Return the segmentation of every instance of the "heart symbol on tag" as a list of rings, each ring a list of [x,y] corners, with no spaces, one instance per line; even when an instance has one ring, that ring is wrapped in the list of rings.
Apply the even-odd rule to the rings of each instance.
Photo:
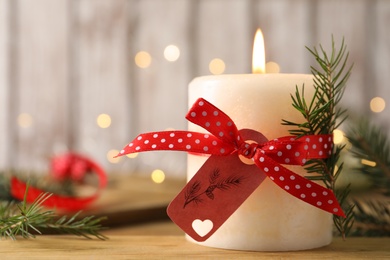
[[[203,221],[199,220],[201,219],[197,219],[192,222],[192,227],[197,234],[202,237],[203,237],[209,233],[212,229],[213,227],[213,223],[211,220],[207,219]]]

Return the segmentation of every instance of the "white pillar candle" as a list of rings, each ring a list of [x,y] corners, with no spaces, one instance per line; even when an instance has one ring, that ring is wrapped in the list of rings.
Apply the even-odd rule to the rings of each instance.
[[[265,251],[277,251],[302,250],[320,247],[330,244],[332,237],[332,215],[306,203],[290,195],[267,178],[229,219],[207,240],[198,244],[207,246],[230,249]],[[207,76],[195,78],[189,85],[189,103],[190,107],[200,97],[204,98],[226,113],[235,123],[239,129],[248,128],[255,130],[266,136],[269,140],[288,135],[289,127],[281,124],[283,119],[295,122],[303,122],[304,119],[297,110],[292,107],[291,94],[294,94],[296,85],[300,88],[304,83],[306,100],[310,101],[314,93],[313,80],[312,75],[300,74],[239,74],[233,75]],[[192,178],[208,157],[189,154],[188,159],[188,179]],[[299,166],[285,166],[297,174],[304,175],[306,170]],[[190,123],[189,131],[206,132],[203,128]],[[187,236],[188,239],[194,242],[191,238]]]

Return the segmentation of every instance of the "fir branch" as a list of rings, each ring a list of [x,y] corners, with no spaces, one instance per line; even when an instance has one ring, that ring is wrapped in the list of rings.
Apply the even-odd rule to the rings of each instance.
[[[346,83],[350,75],[352,67],[347,68],[348,53],[343,40],[339,49],[337,50],[332,36],[332,48],[330,57],[320,44],[319,48],[307,49],[314,57],[318,65],[318,68],[311,66],[311,71],[314,77],[314,94],[309,103],[305,98],[305,85],[300,89],[296,86],[295,95],[291,95],[293,107],[303,116],[305,122],[292,122],[284,119],[281,124],[292,127],[289,132],[298,138],[305,135],[330,134],[346,119],[346,110],[338,107],[339,103],[344,93]],[[309,175],[305,177],[311,180],[322,180],[326,186],[334,192],[340,204],[343,208],[346,214],[346,218],[334,215],[333,219],[335,226],[343,238],[348,234],[353,224],[353,205],[347,205],[346,199],[350,191],[348,186],[345,190],[337,193],[335,189],[337,179],[342,171],[343,164],[338,164],[340,154],[345,146],[336,146],[328,159],[318,159],[310,160],[305,164],[305,168]]]
[[[346,130],[346,136],[352,145],[351,151],[354,156],[364,162],[364,160],[368,163],[361,163],[357,170],[358,170],[368,176],[372,180],[375,187],[382,193],[387,196],[390,196],[390,142],[384,131],[379,127],[372,124],[366,119],[361,119]]]
[[[82,236],[89,239],[93,237],[104,240],[108,238],[100,233],[102,227],[100,223],[104,218],[96,218],[93,216],[89,216],[77,221],[76,219],[80,212],[79,212],[68,219],[65,215],[53,223],[49,223],[51,222],[41,224],[40,227],[48,229],[55,230],[61,233],[65,233],[74,235],[78,236]]]
[[[8,238],[16,240],[17,236],[21,236],[23,238],[35,238],[34,232],[42,235],[41,229],[49,229],[61,233],[66,233],[89,238],[95,237],[102,240],[107,239],[104,235],[98,232],[103,229],[100,223],[104,218],[87,217],[81,220],[77,221],[76,220],[78,213],[66,221],[66,217],[63,217],[56,221],[57,215],[52,211],[43,211],[43,202],[49,198],[53,194],[47,193],[41,193],[31,205],[27,205],[26,197],[28,192],[28,184],[27,186],[24,199],[21,203],[7,202],[0,205],[0,239]]]
[[[356,226],[353,231],[353,235],[362,236],[389,236],[390,234],[390,144],[390,140],[386,134],[386,130],[369,122],[366,118],[357,119],[353,120],[346,132],[346,136],[352,145],[350,152],[361,162],[355,170],[359,171],[367,176],[371,182],[377,194],[375,198],[367,199],[364,201],[355,201],[356,206],[355,213]]]
[[[355,217],[356,223],[352,232],[353,235],[358,236],[389,236],[390,232],[390,203],[388,202],[385,203],[377,201],[355,201]]]
[[[340,201],[341,205],[343,208],[345,212],[346,218],[339,217],[334,215],[333,220],[334,224],[336,228],[343,238],[344,239],[350,232],[355,222],[355,213],[354,215],[355,204],[347,204],[348,196],[350,193],[350,183],[349,185],[348,185],[344,189],[335,191],[336,198]]]

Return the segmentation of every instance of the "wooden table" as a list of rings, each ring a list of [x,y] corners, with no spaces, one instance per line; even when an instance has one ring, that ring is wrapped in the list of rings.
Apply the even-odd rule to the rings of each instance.
[[[157,185],[144,178],[131,177],[126,181],[112,181],[108,188],[96,204],[84,212],[85,215],[94,215],[99,216],[108,215],[110,220],[105,223],[111,228],[102,233],[110,238],[106,242],[95,239],[89,240],[72,236],[50,235],[44,235],[28,240],[20,239],[16,241],[6,240],[0,241],[0,259],[110,259],[242,259],[331,259],[335,258],[344,259],[390,259],[390,238],[350,238],[345,242],[336,237],[330,246],[312,250],[293,252],[251,252],[217,249],[197,245],[186,241],[183,232],[171,222],[167,221],[165,210],[167,204],[183,186],[183,182],[167,182],[161,185]]]
[[[313,250],[290,252],[251,252],[219,249],[202,246],[187,242],[182,231],[169,221],[158,222],[146,223],[111,229],[102,232],[110,238],[104,242],[96,239],[90,240],[73,236],[47,235],[39,236],[35,239],[13,241],[9,240],[0,241],[0,259],[116,259],[336,259],[390,259],[390,238],[349,238],[345,242],[336,237],[331,245]]]
[[[350,238],[345,242],[337,238],[331,245],[321,248],[307,251],[287,252],[250,252],[218,249],[206,247],[187,242],[183,236],[142,236],[120,235],[111,235],[107,241],[91,240],[82,239],[72,236],[41,236],[35,239],[12,241],[0,241],[0,259],[7,259],[115,259],[229,259],[339,259],[390,259],[390,238]]]
[[[158,184],[154,183],[149,177],[133,175],[131,176],[124,176],[110,177],[107,188],[103,190],[98,200],[92,205],[88,209],[84,209],[80,215],[80,218],[93,215],[97,217],[107,217],[107,220],[103,221],[103,225],[109,227],[120,226],[143,222],[167,219],[166,209],[170,201],[178,194],[185,184],[185,180],[168,179],[162,183]],[[72,215],[65,212],[66,215]]]

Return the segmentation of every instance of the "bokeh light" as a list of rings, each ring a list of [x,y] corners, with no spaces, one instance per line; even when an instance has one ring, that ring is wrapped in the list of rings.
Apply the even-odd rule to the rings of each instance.
[[[126,156],[131,159],[133,159],[137,157],[139,153],[129,153],[131,154],[127,154]]]
[[[382,112],[385,108],[385,100],[383,98],[379,97],[374,97],[370,102],[370,107],[371,111],[375,112],[376,113]]]
[[[33,123],[33,119],[31,115],[27,113],[22,113],[18,115],[17,121],[19,126],[23,128],[27,128],[31,127]]]
[[[275,62],[271,61],[266,63],[266,73],[279,73],[280,71],[280,66]]]
[[[152,60],[151,56],[148,52],[144,51],[141,51],[137,53],[135,57],[135,62],[138,67],[143,68],[148,68],[151,64]]]
[[[158,169],[156,169],[152,172],[151,177],[152,181],[156,183],[160,183],[164,182],[165,178],[165,174],[162,170]]]
[[[222,59],[216,58],[212,60],[211,60],[209,64],[209,70],[212,74],[217,75],[224,73],[225,69],[225,63]]]
[[[100,114],[97,118],[96,123],[97,121],[98,126],[102,128],[108,128],[111,124],[111,117],[107,114]]]
[[[180,56],[180,51],[178,47],[174,45],[168,45],[164,50],[164,56],[167,61],[173,62],[177,60]]]
[[[118,155],[119,153],[119,151],[114,149],[108,151],[106,156],[108,161],[111,163],[118,163],[120,161],[121,157],[114,158],[114,156]]]
[[[334,144],[342,144],[345,140],[345,133],[342,131],[338,129],[335,129],[333,132],[333,140]]]

